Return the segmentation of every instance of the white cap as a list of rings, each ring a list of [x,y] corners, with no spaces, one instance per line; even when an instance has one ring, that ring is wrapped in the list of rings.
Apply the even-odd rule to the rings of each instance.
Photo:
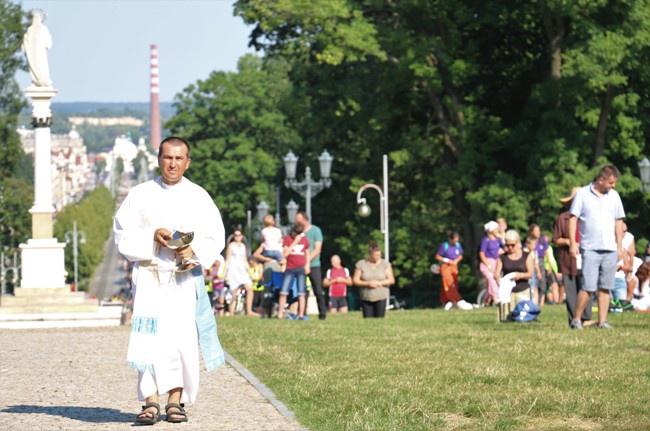
[[[498,223],[494,221],[488,221],[484,226],[485,233],[486,232],[491,232],[498,228]]]

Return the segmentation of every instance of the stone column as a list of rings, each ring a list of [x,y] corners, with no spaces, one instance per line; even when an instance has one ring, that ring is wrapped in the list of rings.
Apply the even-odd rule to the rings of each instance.
[[[51,100],[58,91],[51,87],[31,86],[25,90],[26,95],[32,100],[32,121],[35,128],[35,138],[34,165],[35,169],[34,204],[30,210],[32,217],[32,238],[28,240],[26,244],[20,244],[21,254],[21,276],[20,289],[33,288],[64,289],[66,272],[64,265],[64,253],[65,243],[60,243],[53,236],[53,215],[55,211],[52,201],[51,156],[51,138],[50,134],[51,116]]]

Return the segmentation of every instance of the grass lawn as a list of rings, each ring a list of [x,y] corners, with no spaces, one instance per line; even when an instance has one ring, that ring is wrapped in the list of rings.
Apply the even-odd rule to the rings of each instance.
[[[286,321],[245,318],[219,318],[219,332],[224,348],[263,382],[296,414],[299,421],[312,430],[650,430],[650,314],[630,313],[609,315],[608,321],[616,327],[612,331],[590,328],[580,331],[569,331],[564,306],[545,306],[537,321],[526,323],[498,323],[496,308],[467,311],[437,309],[388,312],[385,319],[362,319],[360,311],[345,315],[329,315],[327,321]]]

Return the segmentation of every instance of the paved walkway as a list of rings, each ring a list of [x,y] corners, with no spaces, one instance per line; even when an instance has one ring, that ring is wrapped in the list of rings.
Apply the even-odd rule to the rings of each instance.
[[[120,289],[125,286],[125,279],[127,272],[122,269],[117,247],[114,243],[114,238],[112,233],[104,245],[104,251],[105,257],[101,264],[97,267],[89,284],[89,292],[96,295],[99,300],[109,300],[113,294],[119,292]]]
[[[82,328],[15,330],[0,329],[0,431],[97,430],[132,430],[135,413],[140,410],[136,389],[137,373],[129,367],[125,361],[129,331],[128,327],[108,327],[104,328]],[[189,423],[173,424],[162,421],[151,428],[157,430],[280,430],[287,431],[304,429],[267,389],[254,386],[255,378],[240,369],[247,379],[229,364],[211,373],[207,373],[202,369],[200,387],[197,402],[188,408]]]

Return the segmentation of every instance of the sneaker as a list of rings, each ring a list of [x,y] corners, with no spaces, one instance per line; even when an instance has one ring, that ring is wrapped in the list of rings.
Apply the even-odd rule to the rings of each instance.
[[[285,319],[288,320],[298,320],[298,316],[292,313],[290,313],[286,315]]]
[[[445,311],[449,311],[453,306],[453,303],[451,302],[447,302],[444,307]]]
[[[573,329],[578,330],[582,330],[583,328],[583,326],[581,322],[579,321],[572,321],[570,324],[570,328]]]
[[[301,317],[300,316],[299,320],[308,321],[309,319],[310,318],[306,315],[305,315]]]
[[[611,325],[606,321],[603,322],[598,324],[597,327],[601,329],[605,329],[609,330],[613,329],[613,326]]]
[[[462,310],[471,310],[473,309],[472,305],[463,300],[457,302],[457,307]]]

